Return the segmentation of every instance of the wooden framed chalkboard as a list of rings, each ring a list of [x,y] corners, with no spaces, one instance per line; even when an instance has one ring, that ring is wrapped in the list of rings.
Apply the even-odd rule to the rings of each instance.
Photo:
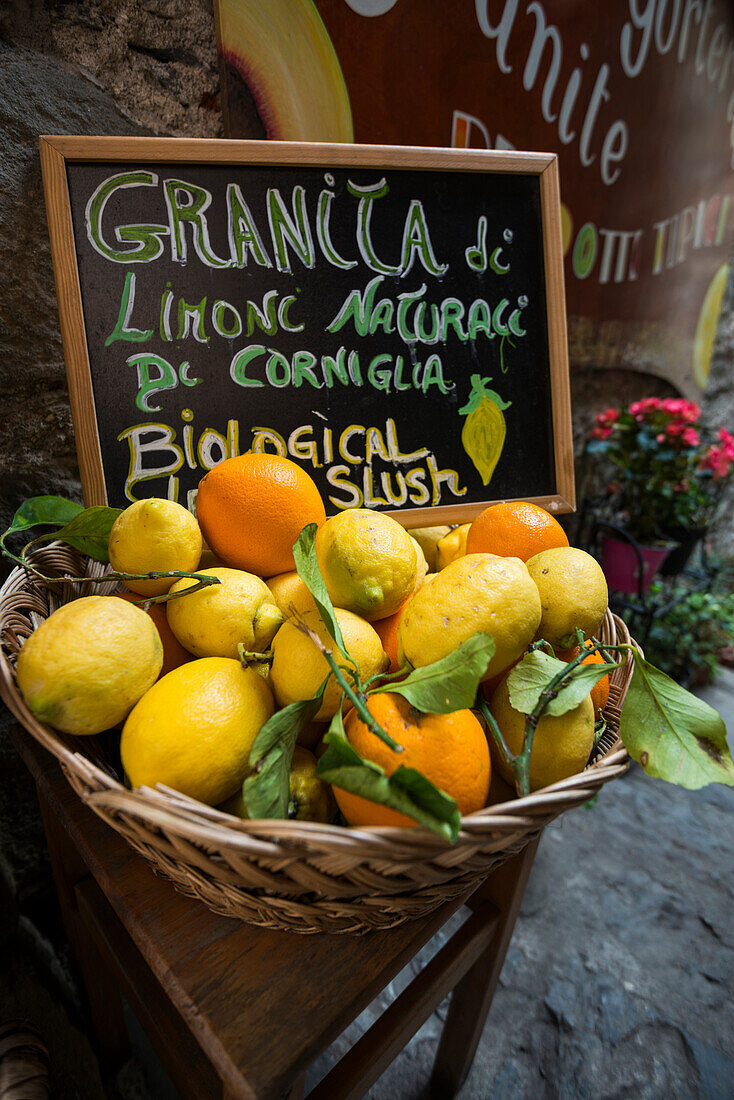
[[[494,500],[529,499],[560,513],[575,507],[557,162],[554,155],[389,147],[147,138],[53,137],[39,139],[64,350],[85,502],[122,505],[144,496],[168,496],[192,507],[198,482],[222,458],[253,449],[283,453],[303,465],[319,484],[329,515],[349,506],[379,507],[410,526],[465,522]]]

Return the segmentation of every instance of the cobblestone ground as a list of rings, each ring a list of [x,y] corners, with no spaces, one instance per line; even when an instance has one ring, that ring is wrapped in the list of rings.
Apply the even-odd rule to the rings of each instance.
[[[542,1100],[548,1098],[618,1097],[729,1100],[734,1094],[734,1059],[730,1051],[734,1014],[730,993],[734,977],[734,841],[731,828],[734,789],[713,786],[693,793],[650,779],[637,768],[607,787],[593,808],[572,811],[546,830],[481,1044],[460,1100]],[[22,870],[21,921],[8,933],[13,921],[0,922],[7,932],[0,962],[0,1020],[19,1013],[33,1019],[43,1032],[54,1060],[59,1099],[172,1100],[176,1096],[140,1031],[133,1025],[134,1054],[113,1080],[103,1082],[87,1038],[84,1021],[53,912],[51,887],[36,825],[16,809],[10,821],[5,806],[1,846],[5,875],[11,881],[14,865]],[[447,1007],[443,1004],[369,1093],[371,1100],[417,1100],[425,1096],[436,1039]],[[310,1072],[309,1085],[329,1067],[411,975],[409,970],[346,1032]],[[701,693],[724,714],[729,730],[734,732],[734,672],[724,672],[716,685]],[[15,773],[8,759],[15,790],[30,798],[19,764]]]

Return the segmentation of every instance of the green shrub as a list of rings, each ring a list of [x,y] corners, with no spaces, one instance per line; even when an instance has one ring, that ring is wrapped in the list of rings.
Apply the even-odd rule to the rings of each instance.
[[[670,588],[658,584],[650,591],[663,605],[674,599],[680,600],[653,622],[645,646],[645,657],[682,684],[704,683],[714,678],[719,664],[718,655],[724,647],[734,644],[734,593],[729,589],[722,591],[720,582],[712,591],[692,592],[679,584]]]

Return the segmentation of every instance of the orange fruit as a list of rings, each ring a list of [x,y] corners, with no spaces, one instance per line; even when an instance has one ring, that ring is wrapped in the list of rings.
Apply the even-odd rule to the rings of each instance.
[[[598,681],[590,692],[595,714],[600,710],[603,710],[607,703],[610,689],[609,676],[607,675]],[[581,664],[604,663],[604,659],[601,653],[597,652],[586,656]],[[591,647],[593,643],[590,639],[585,642],[586,648]]]
[[[484,697],[488,703],[491,699],[492,695],[501,682],[523,658],[527,651],[524,651],[519,657],[499,672],[480,684],[481,689]]]
[[[563,649],[565,648],[554,647],[553,651],[556,658],[565,662],[569,663],[579,655],[580,649],[578,645],[572,646],[574,647]]]
[[[530,502],[500,502],[483,510],[471,524],[466,541],[466,554],[489,553],[505,557],[516,557],[525,562],[542,551],[552,548],[569,546],[567,536],[558,521],[545,510]]]
[[[490,761],[488,744],[480,723],[470,710],[461,710],[445,715],[422,714],[400,696],[392,693],[379,693],[368,696],[367,705],[371,714],[405,751],[398,755],[367,728],[356,710],[350,711],[345,723],[347,737],[356,752],[382,767],[389,776],[400,764],[420,770],[434,785],[456,799],[460,812],[466,814],[481,809],[486,803],[490,780]],[[349,824],[359,826],[383,825],[396,826],[414,826],[416,821],[398,812],[335,787],[334,792],[341,811]]]
[[[325,509],[316,484],[306,471],[286,458],[269,454],[245,454],[225,460],[208,472],[199,484],[196,505],[197,518],[206,542],[216,556],[228,566],[265,577],[293,570],[295,565],[292,548],[303,527],[312,522],[322,524],[325,519]]]
[[[590,692],[595,714],[606,706],[609,696],[610,687],[608,675],[598,681]],[[555,651],[558,658],[569,663],[579,655],[579,647],[577,646],[572,649]],[[582,664],[604,663],[604,659],[600,651],[589,655],[583,659]],[[587,649],[593,646],[593,640],[589,639],[584,643]]]
[[[379,620],[374,620],[371,624],[382,641],[383,649],[391,661],[387,671],[391,673],[399,670],[402,664],[399,656],[397,632],[401,616],[417,591],[423,586],[418,581],[416,587],[408,599],[391,615]]]
[[[390,659],[389,672],[396,672],[400,667],[398,652],[397,631],[401,615],[409,601],[406,601],[397,611],[383,619],[374,621],[371,624],[380,638],[385,652]]]
[[[184,649],[175,636],[168,623],[166,611],[166,604],[152,604],[147,611],[158,631],[163,648],[163,664],[158,679],[185,663],[194,659],[192,655]],[[129,602],[138,604],[145,598],[136,593],[118,592],[116,596]]]

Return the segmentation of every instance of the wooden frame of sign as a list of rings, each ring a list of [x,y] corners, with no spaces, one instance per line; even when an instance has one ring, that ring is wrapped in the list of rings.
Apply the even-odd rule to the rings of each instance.
[[[575,498],[557,160],[553,154],[253,141],[41,136],[40,151],[66,368],[85,503],[123,505],[138,496],[167,495],[191,505],[198,480],[222,457],[249,450],[280,450],[305,466],[322,489],[329,514],[349,506],[381,507],[408,526],[466,522],[497,499],[529,499],[557,513],[574,510]]]

